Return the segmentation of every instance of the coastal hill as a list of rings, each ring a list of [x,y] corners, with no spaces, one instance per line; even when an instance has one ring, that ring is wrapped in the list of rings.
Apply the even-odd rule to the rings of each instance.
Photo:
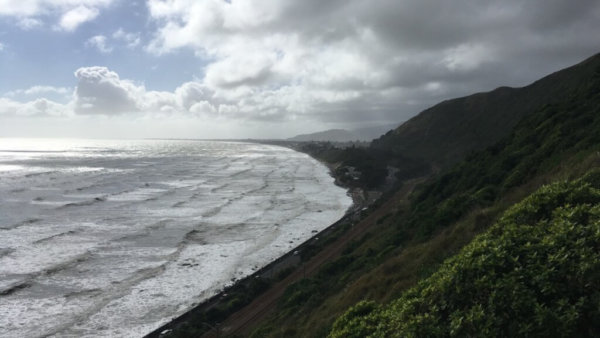
[[[501,87],[489,92],[478,93],[464,97],[444,101],[425,110],[396,128],[385,133],[365,147],[355,148],[344,148],[329,144],[317,144],[309,142],[298,148],[326,162],[335,163],[342,167],[353,167],[363,174],[356,182],[370,189],[385,182],[385,177],[392,173],[401,181],[425,174],[429,171],[437,171],[448,168],[460,161],[468,154],[482,150],[495,144],[509,135],[519,121],[536,112],[542,107],[567,101],[579,92],[588,90],[584,85],[594,79],[600,56],[596,55],[578,64],[551,74],[522,88]],[[326,139],[314,136],[314,142]],[[317,133],[312,135],[322,136],[328,133]]]
[[[594,170],[580,179],[569,182],[558,182],[544,187],[506,211],[496,224],[475,239],[455,256],[447,260],[430,276],[389,304],[383,305],[367,301],[359,302],[337,320],[331,333],[331,337],[428,337],[441,335],[466,336],[494,336],[589,337],[596,336],[600,330],[598,303],[600,278],[600,250],[598,250],[600,226],[600,170]]]
[[[315,274],[288,287],[274,314],[253,329],[255,336],[313,336],[356,337],[387,334],[424,336],[484,332],[512,335],[547,336],[548,330],[564,335],[593,336],[600,318],[595,302],[598,292],[586,289],[585,285],[598,285],[597,264],[587,260],[585,253],[599,252],[600,240],[596,235],[600,203],[594,190],[598,187],[598,172],[581,181],[575,179],[600,166],[600,54],[577,65],[555,73],[526,87],[517,89],[501,88],[491,92],[447,101],[429,109],[373,143],[372,148],[392,156],[409,154],[429,160],[441,170],[416,187],[408,199],[399,199],[393,208],[381,200],[367,214],[381,215],[364,236],[348,245],[345,251]],[[518,290],[522,298],[508,298],[502,303],[503,292]],[[544,263],[558,258],[558,252],[569,258],[551,266]],[[566,180],[575,182],[551,185],[534,194],[541,186]],[[397,196],[390,192],[382,200],[393,201]],[[549,233],[544,230],[545,224],[556,224]],[[503,311],[514,306],[520,308],[517,312]],[[516,258],[526,265],[509,263]],[[582,262],[590,265],[588,269],[577,265]]]
[[[297,252],[300,262],[297,268],[275,280],[252,278],[252,283],[262,283],[258,291],[229,292],[220,305],[178,326],[166,336],[183,337],[214,332],[206,328],[208,323],[224,334],[258,337],[464,336],[483,334],[506,336],[592,336],[600,330],[599,292],[600,204],[600,55],[596,55],[579,64],[553,74],[522,88],[502,88],[440,103],[372,142],[369,147],[336,148],[329,145],[307,143],[307,152],[339,167],[351,165],[368,180],[356,180],[384,192],[380,199],[347,218],[328,233],[320,234]],[[394,169],[396,183],[387,181]]]
[[[317,142],[346,142],[358,140],[358,138],[351,132],[347,130],[343,129],[331,129],[323,131],[307,134],[302,134],[286,139],[289,141],[304,142],[308,142],[312,141]]]
[[[391,153],[390,157],[399,154],[411,157],[418,157],[439,165],[453,164],[459,161],[470,152],[484,149],[505,137],[522,118],[535,112],[540,106],[564,101],[585,83],[594,77],[594,70],[598,64],[598,55],[581,63],[549,75],[525,87],[519,88],[501,87],[492,91],[444,101],[422,112],[393,130],[373,141],[372,148],[385,150]]]

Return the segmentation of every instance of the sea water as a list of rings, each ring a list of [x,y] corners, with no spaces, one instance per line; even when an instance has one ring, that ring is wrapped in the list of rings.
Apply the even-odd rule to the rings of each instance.
[[[166,140],[117,141],[94,140],[0,139],[0,337],[102,337],[128,337],[143,336],[235,281],[264,266],[340,218],[352,203],[345,190],[336,186],[325,167],[307,155],[277,146],[232,142]]]

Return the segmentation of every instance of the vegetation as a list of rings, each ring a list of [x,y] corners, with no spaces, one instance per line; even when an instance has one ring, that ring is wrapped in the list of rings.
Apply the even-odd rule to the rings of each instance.
[[[396,180],[403,180],[419,176],[429,171],[431,167],[425,161],[417,158],[409,157],[397,154],[392,157],[390,152],[366,147],[359,147],[354,145],[346,147],[341,147],[328,142],[310,142],[299,145],[299,150],[307,153],[325,162],[337,164],[337,176],[341,183],[350,187],[360,187],[370,189],[379,188],[384,184],[389,173],[388,169],[391,165],[395,169],[394,174]],[[359,173],[354,180],[353,175],[344,176],[342,171],[348,171],[349,166]]]
[[[578,177],[591,168],[600,167],[600,56],[596,56],[575,67],[559,72],[522,89],[501,89],[502,99],[527,108],[519,120],[507,124],[510,128],[499,133],[504,135],[486,148],[476,152],[473,143],[466,146],[441,139],[440,147],[454,154],[466,154],[461,161],[450,167],[451,160],[431,164],[443,169],[430,180],[416,189],[408,203],[404,201],[377,221],[365,238],[350,245],[341,257],[327,266],[314,278],[291,286],[281,302],[276,315],[265,322],[256,331],[258,336],[325,336],[330,332],[332,323],[337,320],[333,335],[370,333],[377,335],[398,329],[400,302],[396,298],[407,299],[404,292],[424,279],[433,286],[433,280],[449,278],[445,260],[457,254],[466,245],[472,248],[471,240],[491,227],[505,211],[544,184],[561,179]],[[533,220],[531,226],[552,221],[553,232],[546,235],[533,228],[527,231],[512,225],[506,229],[507,233],[497,234],[508,221],[500,221],[487,236],[498,235],[502,240],[524,236],[551,241],[569,251],[568,242],[558,242],[559,237],[568,233],[570,225],[562,228],[558,225],[568,223],[586,227],[588,223],[567,217],[571,211],[592,215],[597,211],[579,204],[568,205],[556,199],[555,216]],[[372,146],[374,156],[389,155],[388,162],[400,155],[404,145],[395,144],[409,135],[406,125],[383,137]],[[492,310],[498,316],[517,303],[476,304],[468,308],[456,307],[465,318],[458,316],[455,323],[473,321],[484,311],[488,316]],[[427,129],[424,121],[439,127],[438,113],[431,113],[419,118],[418,127],[409,123],[414,133]],[[526,273],[532,276],[551,274],[549,282],[562,275],[553,273],[552,267],[542,265]],[[537,316],[551,305],[563,306],[553,300],[523,298],[523,303],[534,299],[540,307]],[[565,303],[562,312],[555,312],[555,322],[573,315],[571,303]],[[490,97],[480,94],[475,96],[479,108],[487,112],[482,102],[495,103],[494,92]],[[464,302],[481,300],[482,295],[467,293],[474,290],[464,290],[460,297]],[[583,335],[590,327],[579,329],[577,325],[588,325],[578,321],[575,327],[563,332]],[[499,335],[520,334],[515,324],[504,331],[494,331]],[[480,111],[467,110],[461,118],[473,120]],[[410,292],[411,297],[421,297],[425,289],[419,286]],[[476,252],[493,251],[493,245],[482,245]],[[598,298],[589,298],[583,306],[595,303],[598,310]],[[578,261],[565,261],[564,269],[579,268],[569,265]],[[473,331],[453,331],[458,335],[470,335]],[[415,313],[419,320],[432,315]],[[489,288],[488,293],[508,291]],[[522,255],[536,254],[525,250]],[[498,271],[492,269],[493,275],[497,277]],[[549,311],[545,320],[553,316]],[[434,154],[439,150],[427,150]]]
[[[257,325],[253,337],[292,337],[433,336],[592,336],[600,330],[600,170],[600,74],[600,54],[577,65],[551,75],[523,88],[506,88],[439,103],[367,146],[338,147],[329,143],[306,143],[298,149],[336,166],[342,181],[349,185],[370,189],[389,184],[392,172],[399,183],[361,215],[370,225],[365,235],[349,244],[340,256],[326,264],[316,273],[289,286],[270,317]],[[272,281],[257,280],[255,284],[237,285],[216,306],[193,313],[176,325],[171,336],[195,336],[210,329],[202,323],[217,323],[267,289]],[[353,225],[354,219],[303,248],[301,259],[309,259]],[[430,179],[416,187],[408,199],[398,188],[415,185],[414,178],[430,173]]]
[[[471,154],[462,162],[443,174],[431,184],[426,186],[414,196],[413,213],[408,222],[414,228],[418,227],[421,236],[426,237],[438,228],[447,226],[457,220],[472,209],[488,207],[513,188],[517,187],[550,170],[570,156],[587,154],[592,149],[597,149],[600,142],[600,107],[596,102],[600,102],[600,66],[593,80],[583,85],[585,90],[574,91],[567,101],[558,103],[545,105],[522,120],[505,139],[481,152]],[[587,95],[594,92],[593,96]]]
[[[437,272],[408,291],[399,299],[386,306],[379,306],[371,302],[362,302],[353,307],[336,321],[331,337],[379,337],[486,336],[595,336],[600,330],[600,211],[600,171],[596,170],[579,180],[569,183],[562,182],[546,186],[506,212],[497,224],[464,248],[459,254],[446,261]]]
[[[333,163],[337,164],[339,169],[338,176],[341,184],[351,187],[362,187],[370,189],[374,188],[382,184],[385,180],[387,173],[386,162],[370,153],[364,148],[352,146],[348,147],[337,147],[328,142],[317,142],[319,143],[310,142],[301,145],[300,150],[307,153],[316,158],[328,163]],[[359,173],[355,178],[350,175],[346,176],[342,174],[341,170],[348,170],[348,167],[353,167]]]
[[[595,77],[600,61],[600,55],[596,55],[579,64],[552,74],[523,88],[502,87],[487,93],[478,93],[465,97],[444,101],[422,112],[396,129],[391,131],[374,141],[371,148],[385,151],[389,157],[402,156],[420,158],[439,167],[446,167],[461,161],[469,152],[482,150],[494,144],[507,136],[519,121],[536,112],[538,108],[544,105],[565,102],[583,92],[592,93],[586,86]]]
[[[227,293],[223,295],[221,301],[215,306],[208,308],[198,308],[186,314],[187,318],[174,325],[164,334],[159,337],[171,338],[186,337],[195,337],[200,336],[208,331],[215,330],[219,323],[223,321],[227,317],[251,302],[255,298],[269,288],[272,280],[261,278],[253,278],[247,283],[239,283],[234,285],[227,289]]]

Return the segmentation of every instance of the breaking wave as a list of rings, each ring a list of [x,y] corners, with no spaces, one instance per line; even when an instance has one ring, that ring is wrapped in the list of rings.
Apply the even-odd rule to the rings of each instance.
[[[43,335],[119,337],[142,336],[236,280],[265,265],[341,217],[352,202],[344,190],[334,185],[325,167],[305,155],[281,147],[231,142],[184,141],[79,141],[62,144],[46,140],[10,142],[21,145],[24,149],[9,149],[0,139],[0,165],[11,166],[14,170],[0,172],[0,311],[0,336],[38,337]]]

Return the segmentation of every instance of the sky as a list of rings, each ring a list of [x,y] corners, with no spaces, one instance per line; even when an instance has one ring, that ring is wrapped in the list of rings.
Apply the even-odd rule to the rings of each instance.
[[[600,0],[585,0],[277,0],[0,0],[0,137],[179,138],[282,138],[334,128],[352,129],[402,122],[443,100],[506,86],[520,87],[600,52]]]

